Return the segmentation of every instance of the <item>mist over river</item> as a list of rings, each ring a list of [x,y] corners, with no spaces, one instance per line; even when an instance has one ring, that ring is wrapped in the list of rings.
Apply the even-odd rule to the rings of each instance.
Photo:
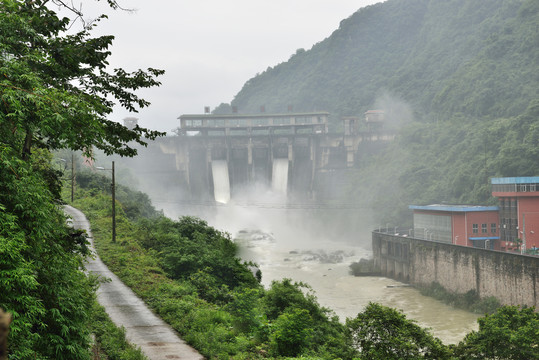
[[[333,310],[343,322],[346,317],[354,317],[370,302],[376,302],[401,310],[420,325],[428,328],[446,344],[459,342],[470,331],[477,329],[477,315],[450,307],[438,301],[420,294],[418,290],[393,280],[381,277],[355,277],[349,273],[349,265],[359,259],[371,257],[370,244],[370,230],[375,228],[369,220],[368,212],[360,209],[312,208],[307,209],[303,206],[285,205],[278,201],[250,203],[237,202],[219,206],[182,206],[170,203],[157,203],[157,208],[162,208],[167,216],[174,218],[184,215],[190,215],[200,217],[216,228],[229,233],[240,246],[240,258],[257,263],[262,271],[262,284],[267,287],[274,280],[288,278],[310,284],[320,304]]]

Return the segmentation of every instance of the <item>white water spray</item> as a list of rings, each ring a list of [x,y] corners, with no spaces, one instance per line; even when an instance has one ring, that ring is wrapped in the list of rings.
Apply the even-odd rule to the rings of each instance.
[[[272,185],[272,190],[277,193],[283,194],[287,194],[288,181],[288,177],[289,163],[288,158],[273,158]]]
[[[212,168],[214,191],[214,195],[215,201],[220,203],[227,204],[230,200],[230,185],[229,178],[228,165],[226,160],[212,160]]]

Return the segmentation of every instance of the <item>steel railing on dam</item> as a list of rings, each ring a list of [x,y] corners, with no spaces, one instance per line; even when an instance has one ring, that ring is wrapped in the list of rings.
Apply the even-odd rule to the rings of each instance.
[[[382,275],[419,286],[428,286],[434,282],[438,283],[451,292],[462,294],[474,289],[481,298],[492,296],[496,297],[502,304],[535,306],[537,308],[539,304],[539,257],[456,245],[420,239],[389,233],[374,231],[372,235],[372,244],[375,269]]]

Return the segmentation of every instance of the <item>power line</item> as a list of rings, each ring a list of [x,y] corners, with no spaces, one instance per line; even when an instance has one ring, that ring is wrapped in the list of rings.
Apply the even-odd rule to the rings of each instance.
[[[368,210],[368,208],[357,204],[343,203],[332,204],[316,203],[288,203],[284,204],[280,203],[245,202],[238,202],[223,204],[211,201],[172,201],[169,199],[152,199],[153,202],[157,204],[170,204],[186,206],[227,207],[231,206],[245,208],[255,208],[278,209],[294,209],[317,210]]]

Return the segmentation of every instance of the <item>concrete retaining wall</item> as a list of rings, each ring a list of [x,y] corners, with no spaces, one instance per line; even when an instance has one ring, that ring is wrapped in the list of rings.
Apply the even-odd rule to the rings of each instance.
[[[433,282],[437,282],[449,291],[457,293],[465,293],[470,290],[475,290],[481,298],[493,296],[500,300],[501,304],[514,305],[525,305],[539,307],[538,297],[539,285],[539,257],[528,256],[441,243],[381,233],[373,232],[372,239],[375,267],[385,276],[416,285],[429,285]]]

